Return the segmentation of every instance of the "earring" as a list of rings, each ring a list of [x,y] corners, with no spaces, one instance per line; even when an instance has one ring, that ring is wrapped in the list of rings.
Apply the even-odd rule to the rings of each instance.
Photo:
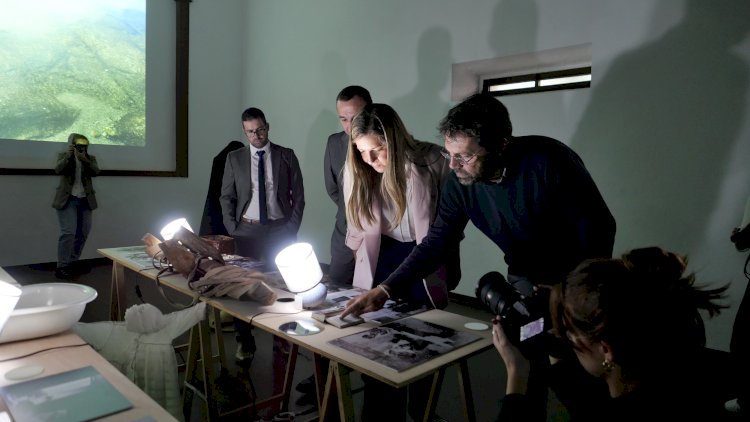
[[[614,369],[615,365],[614,363],[610,361],[605,359],[602,363],[602,366],[605,372],[609,373],[610,372]]]

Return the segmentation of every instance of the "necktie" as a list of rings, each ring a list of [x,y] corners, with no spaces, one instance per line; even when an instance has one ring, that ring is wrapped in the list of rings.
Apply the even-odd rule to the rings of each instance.
[[[264,157],[265,151],[257,151],[258,159],[258,182],[259,188],[258,192],[259,198],[259,218],[261,224],[267,224],[268,220],[267,215],[266,192],[265,175],[265,168]]]

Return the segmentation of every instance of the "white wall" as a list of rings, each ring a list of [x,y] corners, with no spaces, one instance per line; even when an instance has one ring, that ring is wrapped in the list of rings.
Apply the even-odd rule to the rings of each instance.
[[[137,244],[142,233],[155,230],[170,217],[182,212],[197,224],[202,210],[212,157],[231,139],[240,139],[239,114],[247,105],[263,108],[271,125],[271,140],[295,148],[304,173],[307,203],[300,237],[313,243],[321,260],[328,260],[328,244],[335,209],[325,193],[321,176],[325,138],[338,129],[334,106],[335,95],[344,85],[361,84],[370,89],[375,100],[393,105],[417,139],[439,142],[435,125],[450,107],[450,66],[455,63],[592,42],[594,82],[586,95],[563,94],[541,107],[530,106],[526,99],[506,99],[517,134],[545,133],[571,145],[585,160],[618,222],[615,254],[634,247],[656,244],[689,255],[699,281],[716,285],[732,281],[730,304],[737,307],[746,283],[741,273],[745,255],[735,252],[727,237],[740,220],[744,204],[750,193],[750,121],[748,84],[750,5],[745,0],[701,1],[490,0],[457,1],[447,0],[346,0],[286,1],[196,0],[191,3],[190,172],[189,179],[101,178],[95,181],[103,207],[95,213],[95,229],[85,255],[94,257],[96,248]],[[5,176],[0,179],[4,240],[0,246],[0,265],[54,261],[57,226],[51,203],[56,178]],[[461,249],[464,278],[457,291],[472,296],[475,281],[488,270],[506,270],[499,250],[471,227]],[[727,350],[735,308],[708,323],[709,346]]]
[[[337,129],[333,99],[340,88],[351,83],[369,87],[376,101],[392,104],[418,139],[438,141],[435,125],[450,107],[450,64],[592,42],[594,83],[589,92],[556,95],[542,107],[530,106],[527,99],[507,98],[517,134],[545,133],[566,142],[582,155],[619,223],[614,253],[619,254],[630,248],[655,244],[689,255],[699,281],[717,284],[733,281],[731,304],[737,305],[745,284],[742,273],[743,255],[735,251],[728,239],[732,227],[740,222],[744,202],[750,193],[747,159],[750,155],[747,74],[750,49],[746,38],[750,17],[746,1],[712,2],[664,2],[481,0],[459,2],[445,0],[318,1],[312,2],[250,2],[247,12],[245,103],[262,106],[272,124],[271,139],[293,147],[301,157],[308,203],[300,236],[312,241],[325,260],[334,209],[325,194],[320,173],[325,138]],[[471,227],[462,248],[464,278],[457,291],[472,296],[476,279],[491,269],[506,270],[498,249]],[[734,308],[709,323],[710,346],[727,349],[734,313]]]

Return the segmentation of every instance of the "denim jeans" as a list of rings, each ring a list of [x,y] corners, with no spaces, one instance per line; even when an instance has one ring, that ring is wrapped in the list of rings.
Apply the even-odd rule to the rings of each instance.
[[[92,225],[92,211],[89,207],[86,198],[79,198],[71,195],[65,206],[61,209],[57,210],[57,214],[60,228],[60,235],[58,241],[58,251],[57,268],[62,268],[67,267],[79,259]]]

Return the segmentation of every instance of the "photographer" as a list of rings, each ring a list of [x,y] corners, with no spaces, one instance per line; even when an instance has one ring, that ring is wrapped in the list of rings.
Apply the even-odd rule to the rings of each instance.
[[[401,298],[414,287],[415,281],[421,280],[449,258],[451,249],[460,239],[469,220],[503,251],[511,283],[518,285],[553,285],[562,281],[567,273],[585,258],[611,256],[615,231],[615,221],[583,163],[575,152],[557,140],[541,136],[514,137],[508,111],[502,103],[489,94],[476,94],[453,107],[438,127],[444,139],[443,155],[452,171],[443,187],[436,217],[424,239],[380,286],[350,301],[342,316],[381,309],[388,295]],[[532,394],[542,407],[547,405],[547,386],[545,378],[540,378]],[[540,414],[526,420],[544,420],[544,409]],[[580,394],[578,389],[568,394]]]
[[[100,171],[95,157],[88,154],[89,140],[83,134],[71,133],[68,138],[68,146],[66,151],[58,154],[55,170],[61,177],[52,206],[56,209],[60,228],[60,235],[58,241],[58,258],[55,274],[57,278],[68,279],[78,273],[85,271],[77,265],[92,225],[92,211],[98,207],[91,177],[97,176]]]
[[[684,275],[687,263],[685,259],[656,247],[632,250],[618,259],[598,259],[586,260],[570,273],[566,282],[553,288],[550,297],[550,312],[555,332],[572,347],[579,361],[588,373],[606,382],[610,398],[601,402],[590,400],[590,420],[625,421],[650,420],[718,421],[721,405],[708,399],[710,386],[708,368],[700,363],[704,354],[705,333],[699,310],[705,310],[711,316],[718,314],[722,307],[714,302],[724,294],[727,286],[710,290],[695,288],[693,274]],[[524,421],[533,406],[526,397],[528,377],[533,366],[507,336],[502,318],[495,318],[493,326],[493,343],[507,366],[506,396],[503,401],[498,420],[503,422]],[[568,388],[575,389],[577,385],[569,382]]]

